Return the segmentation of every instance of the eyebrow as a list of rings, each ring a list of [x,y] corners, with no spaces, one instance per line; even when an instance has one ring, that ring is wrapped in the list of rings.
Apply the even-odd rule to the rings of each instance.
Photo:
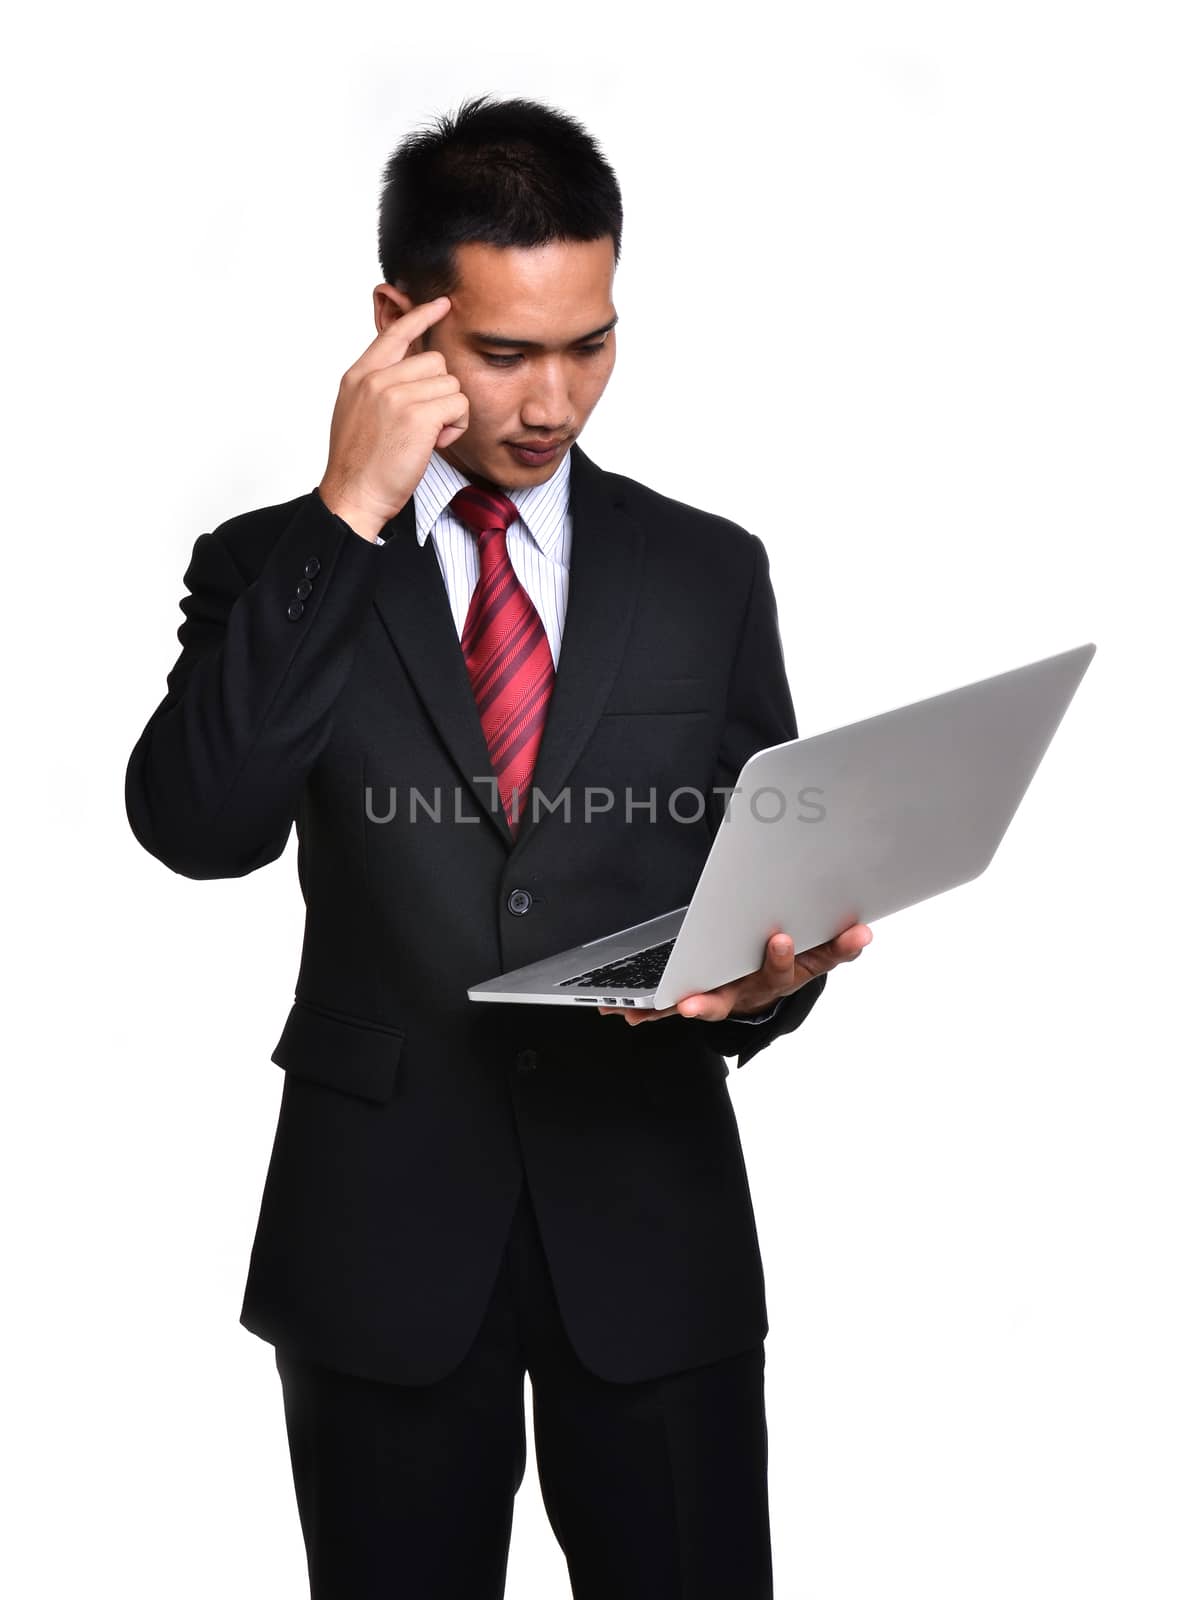
[[[509,347],[538,350],[546,348],[541,342],[493,335],[479,332],[473,332],[468,335],[470,341],[501,347]],[[607,334],[618,322],[620,316],[615,316],[611,321],[571,341],[572,344],[580,344],[595,338],[601,334]]]

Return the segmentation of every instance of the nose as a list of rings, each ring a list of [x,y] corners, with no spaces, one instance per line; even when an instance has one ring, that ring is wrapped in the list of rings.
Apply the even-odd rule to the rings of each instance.
[[[537,362],[530,389],[520,408],[523,428],[540,430],[548,434],[567,432],[574,423],[574,415],[567,386],[566,377],[559,363]]]

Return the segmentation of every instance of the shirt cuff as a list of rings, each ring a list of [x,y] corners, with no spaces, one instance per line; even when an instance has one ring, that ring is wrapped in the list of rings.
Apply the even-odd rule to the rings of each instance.
[[[748,1016],[734,1015],[726,1020],[757,1025],[768,1021],[776,1015],[785,997],[781,996],[772,1007],[754,1016]]]

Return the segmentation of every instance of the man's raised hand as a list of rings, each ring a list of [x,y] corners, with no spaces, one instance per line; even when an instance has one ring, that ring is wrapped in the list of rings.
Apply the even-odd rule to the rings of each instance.
[[[327,507],[372,543],[381,528],[406,505],[423,475],[434,448],[445,448],[464,432],[470,419],[468,402],[438,349],[407,355],[410,345],[450,310],[447,296],[415,306],[390,322],[342,377],[331,423],[329,459],[318,490]]]

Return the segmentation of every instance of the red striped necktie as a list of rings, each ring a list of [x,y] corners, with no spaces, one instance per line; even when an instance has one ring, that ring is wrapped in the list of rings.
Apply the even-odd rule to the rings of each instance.
[[[506,545],[506,530],[518,517],[517,507],[505,495],[466,484],[449,503],[456,517],[477,536],[481,569],[460,640],[504,810],[512,833],[516,837],[533,773],[554,678],[553,657],[540,616],[511,566]]]

